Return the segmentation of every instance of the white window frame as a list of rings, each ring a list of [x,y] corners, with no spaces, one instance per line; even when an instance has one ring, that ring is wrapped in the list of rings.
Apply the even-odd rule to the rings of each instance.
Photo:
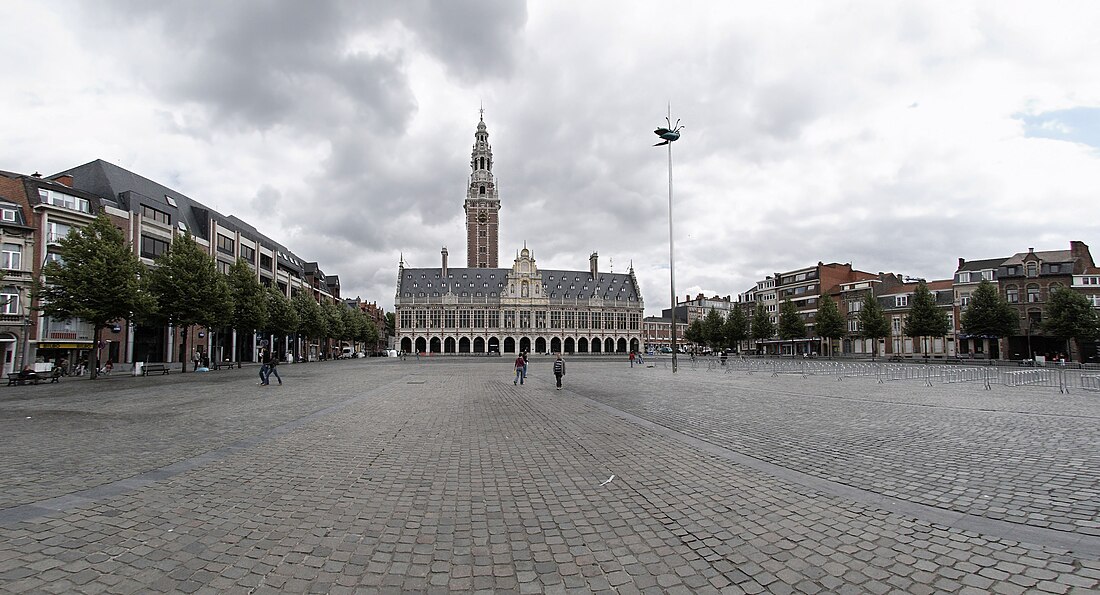
[[[0,264],[4,270],[21,270],[22,264],[21,260],[23,246],[19,244],[9,243],[3,243],[0,252],[2,252],[2,261]],[[8,249],[13,247],[14,250]]]
[[[14,288],[4,288],[0,293],[0,314],[7,315],[16,315],[21,314],[21,310],[20,297],[18,291],[11,293]]]

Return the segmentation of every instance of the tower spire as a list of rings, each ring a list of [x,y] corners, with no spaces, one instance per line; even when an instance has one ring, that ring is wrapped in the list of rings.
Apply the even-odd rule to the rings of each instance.
[[[499,227],[498,215],[500,203],[493,171],[493,155],[484,118],[484,107],[482,103],[479,109],[479,120],[471,153],[471,172],[464,206],[467,230],[467,266],[471,268],[498,268],[498,249]]]

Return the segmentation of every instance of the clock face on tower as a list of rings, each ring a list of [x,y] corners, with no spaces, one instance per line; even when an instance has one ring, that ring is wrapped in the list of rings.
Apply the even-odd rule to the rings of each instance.
[[[483,224],[487,223],[488,218],[486,214],[485,213],[481,213],[478,217],[478,219],[479,223]]]

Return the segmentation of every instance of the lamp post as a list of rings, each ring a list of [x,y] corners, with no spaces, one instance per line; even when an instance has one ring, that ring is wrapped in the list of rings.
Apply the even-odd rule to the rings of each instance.
[[[679,125],[679,118],[674,126],[671,121],[671,107],[669,103],[666,121],[668,128],[656,128],[653,132],[661,138],[662,142],[657,143],[653,146],[668,145],[669,213],[669,239],[670,265],[671,325],[672,373],[677,372],[676,320],[676,295],[674,269],[673,205],[672,148],[672,143],[680,138],[680,132],[683,127]]]
[[[906,276],[903,281],[908,283],[912,282],[921,283],[927,283],[926,279]],[[928,358],[929,356],[926,350],[925,336],[921,336],[921,348],[923,357]]]
[[[27,306],[24,302],[24,296],[25,288],[22,286],[18,286],[18,309],[21,315],[21,341],[20,352],[19,371],[23,370],[27,362],[28,337],[29,315]]]

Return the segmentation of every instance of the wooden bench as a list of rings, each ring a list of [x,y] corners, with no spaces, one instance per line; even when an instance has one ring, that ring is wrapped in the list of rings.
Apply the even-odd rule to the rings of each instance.
[[[163,375],[169,374],[169,368],[164,364],[159,364],[155,363],[153,364],[147,364],[143,366],[142,373],[143,376],[148,375],[151,373],[159,372]]]
[[[22,378],[19,373],[10,373],[7,375],[8,379],[8,386],[19,385],[32,384],[36,385],[40,383],[48,380],[49,383],[58,383],[62,373],[62,369],[56,366],[50,373],[46,374],[45,373],[37,374],[33,377],[29,378]]]

